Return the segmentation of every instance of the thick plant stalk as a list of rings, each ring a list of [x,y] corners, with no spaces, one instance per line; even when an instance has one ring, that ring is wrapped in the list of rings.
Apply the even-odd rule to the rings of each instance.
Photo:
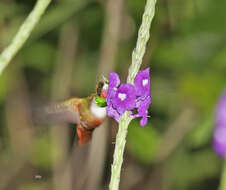
[[[8,65],[11,60],[23,45],[26,41],[30,35],[31,32],[35,26],[38,22],[40,18],[45,11],[51,0],[38,0],[33,10],[32,11],[21,26],[19,30],[13,39],[10,45],[6,48],[4,50],[1,54],[0,57],[0,76],[7,65]]]
[[[140,68],[145,51],[147,42],[149,38],[149,32],[151,24],[152,21],[155,13],[155,8],[156,0],[147,0],[145,8],[142,19],[142,23],[139,30],[138,35],[138,37],[136,47],[133,51],[132,56],[132,63],[129,69],[129,73],[127,78],[127,82],[129,83],[133,83],[134,79]],[[116,141],[114,154],[112,167],[111,174],[111,178],[109,188],[111,190],[118,190],[119,188],[120,177],[122,162],[123,164],[123,155],[126,142],[126,138],[128,126],[130,122],[133,119],[129,116],[129,112],[125,112],[120,118],[120,120],[118,132],[116,137]]]

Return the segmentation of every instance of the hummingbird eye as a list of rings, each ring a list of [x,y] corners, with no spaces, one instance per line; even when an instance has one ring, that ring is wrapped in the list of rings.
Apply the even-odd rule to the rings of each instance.
[[[104,83],[103,82],[99,82],[97,85],[97,87],[96,91],[98,96],[101,96],[102,89],[104,85]]]

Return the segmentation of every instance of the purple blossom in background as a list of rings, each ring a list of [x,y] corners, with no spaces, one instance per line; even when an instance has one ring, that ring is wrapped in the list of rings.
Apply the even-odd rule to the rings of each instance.
[[[119,77],[117,73],[111,72],[109,75],[109,86],[107,94],[107,115],[114,118],[115,120],[119,122],[120,115],[121,115],[127,110],[131,111],[132,110],[136,109],[137,113],[132,116],[137,117],[143,117],[140,121],[140,125],[143,126],[147,125],[148,108],[151,103],[150,90],[150,79],[149,68],[139,71],[134,80],[134,85],[130,84],[121,84],[120,86],[120,81]]]
[[[226,90],[225,90],[220,98],[220,99],[217,105],[216,116],[216,123],[218,126],[222,126],[226,127]]]
[[[213,147],[215,151],[218,155],[222,157],[226,157],[226,127],[216,127],[214,132],[213,141]]]
[[[226,91],[224,91],[224,92],[220,98],[216,108],[216,126],[214,131],[213,140],[213,147],[215,151],[219,156],[226,157]]]

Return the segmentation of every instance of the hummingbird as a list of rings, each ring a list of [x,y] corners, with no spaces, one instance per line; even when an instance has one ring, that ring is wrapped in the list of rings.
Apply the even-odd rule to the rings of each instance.
[[[108,82],[99,82],[96,86],[96,92],[87,97],[83,98],[76,98],[78,97],[71,98],[62,102],[56,103],[51,105],[44,108],[45,119],[59,123],[66,123],[77,124],[77,128],[76,130],[78,138],[78,146],[83,145],[87,143],[91,139],[94,129],[100,126],[106,117],[106,98],[108,87]]]

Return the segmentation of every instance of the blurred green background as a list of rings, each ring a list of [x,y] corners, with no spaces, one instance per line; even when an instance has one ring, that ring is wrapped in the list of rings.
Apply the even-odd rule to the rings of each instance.
[[[117,123],[111,119],[106,122],[94,132],[94,138],[91,143],[82,147],[74,146],[75,127],[42,125],[33,123],[32,110],[41,103],[64,100],[72,96],[85,97],[94,91],[96,83],[104,74],[106,78],[111,70],[120,74],[121,81],[125,81],[131,61],[131,53],[136,43],[137,34],[146,0],[55,0],[51,4],[26,43],[0,77],[0,189],[38,190],[43,189],[68,189],[85,190],[108,189]],[[225,11],[226,1],[200,0],[158,0],[155,17],[151,29],[151,35],[144,58],[142,68],[151,67],[151,89],[152,103],[149,110],[150,114],[148,125],[142,129],[139,125],[139,119],[130,123],[120,185],[120,189],[125,190],[148,189],[161,190],[216,190],[219,184],[222,167],[222,160],[214,154],[211,146],[214,123],[215,105],[221,93],[226,86],[226,16]],[[23,21],[35,5],[35,0],[0,0],[0,50],[7,46]]]

